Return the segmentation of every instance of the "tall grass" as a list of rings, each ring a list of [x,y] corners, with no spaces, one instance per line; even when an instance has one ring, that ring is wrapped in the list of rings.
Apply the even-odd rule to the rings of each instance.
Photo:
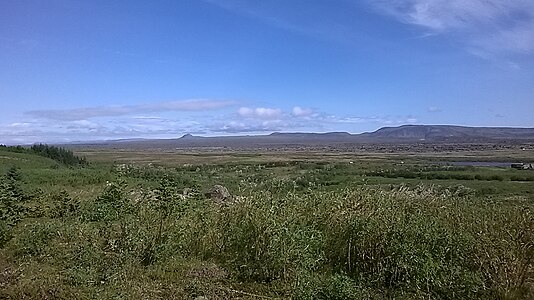
[[[405,295],[446,299],[456,298],[517,297],[532,294],[532,247],[534,227],[530,213],[531,204],[518,205],[502,202],[487,202],[475,198],[463,188],[451,189],[422,185],[413,189],[402,186],[387,191],[370,187],[349,188],[341,192],[294,194],[275,199],[265,194],[252,194],[227,207],[204,211],[189,223],[200,225],[190,228],[196,239],[187,247],[195,255],[216,260],[228,268],[241,280],[268,282],[280,280],[295,286],[308,274],[340,274],[371,289],[394,295]],[[314,297],[321,295],[321,290],[310,294]]]
[[[17,214],[16,222],[0,224],[0,264],[2,268],[0,297],[9,298],[192,298],[205,295],[216,299],[248,295],[303,299],[528,299],[534,297],[534,222],[532,216],[533,203],[526,200],[486,198],[463,186],[447,187],[426,184],[410,187],[404,185],[378,186],[361,185],[330,191],[314,185],[302,185],[290,179],[262,177],[245,179],[237,185],[233,200],[221,205],[203,197],[199,187],[182,191],[190,180],[178,171],[167,176],[159,170],[156,183],[144,184],[128,179],[124,172],[102,187],[102,192],[89,199],[77,199],[65,191],[42,193],[33,198],[23,193],[21,197],[2,198],[9,204],[24,205],[28,202],[41,203],[32,213]],[[20,179],[13,174],[2,177],[4,190],[16,185]]]

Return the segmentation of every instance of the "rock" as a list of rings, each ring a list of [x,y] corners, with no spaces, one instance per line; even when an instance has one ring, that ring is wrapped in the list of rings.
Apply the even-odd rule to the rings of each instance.
[[[220,203],[222,203],[226,201],[231,199],[231,195],[226,187],[225,187],[221,185],[214,185],[214,186],[204,193],[207,197],[209,197],[214,201]]]
[[[187,196],[191,194],[192,194],[192,189],[187,187],[183,189],[183,191],[182,195]]]

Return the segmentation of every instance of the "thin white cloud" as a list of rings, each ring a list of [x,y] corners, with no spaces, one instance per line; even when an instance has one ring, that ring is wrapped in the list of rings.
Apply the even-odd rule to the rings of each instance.
[[[527,54],[534,54],[534,11],[533,13],[533,18],[530,22],[526,22],[522,26],[518,26],[511,28],[497,30],[491,34],[479,37],[473,40],[472,42],[475,48],[485,49],[491,53],[500,52],[511,52]]]
[[[292,115],[296,117],[309,117],[313,115],[313,110],[308,108],[303,108],[299,106],[295,106],[292,110]]]
[[[270,26],[296,34],[327,41],[345,42],[353,38],[353,28],[344,22],[340,22],[339,18],[326,17],[321,6],[310,2],[302,1],[261,1],[239,0],[202,0],[205,2],[219,7],[235,14],[251,18]],[[344,12],[349,5],[343,1],[336,1],[331,7],[339,12]]]
[[[151,118],[119,117],[111,119],[99,119],[95,121],[84,120],[66,121],[39,119],[29,122],[12,123],[4,125],[0,124],[0,144],[7,143],[7,144],[22,143],[47,142],[53,143],[61,142],[103,140],[129,138],[173,138],[181,136],[185,133],[200,134],[206,133],[204,126],[193,118],[168,119],[162,118]]]
[[[389,116],[378,116],[362,117],[354,116],[342,117],[333,115],[329,115],[331,116],[322,117],[318,120],[325,123],[342,124],[368,124],[391,125],[400,125],[410,123],[417,123],[418,119],[411,115],[407,116],[395,116],[397,117]]]
[[[41,142],[56,143],[78,141],[108,140],[130,138],[175,138],[187,133],[208,135],[229,134],[264,134],[277,131],[284,132],[316,132],[341,131],[358,132],[360,128],[364,128],[389,125],[398,125],[417,122],[412,116],[348,116],[331,115],[296,106],[287,111],[277,108],[270,108],[262,107],[254,108],[240,107],[236,113],[179,115],[171,117],[153,112],[139,112],[141,105],[134,108],[130,107],[124,111],[120,110],[120,114],[133,114],[131,115],[115,115],[109,116],[100,112],[100,108],[96,110],[87,109],[90,113],[67,117],[63,115],[73,111],[66,110],[60,111],[51,117],[49,110],[44,118],[28,117],[17,122],[5,124],[0,124],[0,143],[12,144]],[[184,107],[179,104],[152,106],[155,112],[156,107]],[[83,116],[91,118],[77,119]]]
[[[427,108],[427,111],[433,113],[442,112],[442,109],[436,106],[431,106]]]
[[[232,101],[226,101],[202,99],[188,99],[190,100],[173,101],[133,105],[111,106],[90,107],[71,109],[62,109],[40,110],[29,111],[25,114],[40,119],[47,119],[63,121],[68,121],[85,120],[98,117],[112,117],[151,112],[186,111],[200,111],[220,109],[236,104]]]
[[[525,1],[479,0],[380,0],[378,1],[372,1],[377,7],[407,23],[418,25],[440,31],[445,31],[453,29],[463,29],[498,22],[501,17],[509,12],[514,10]]]
[[[254,122],[232,121],[228,122],[222,125],[215,125],[210,128],[211,131],[217,133],[228,133],[232,134],[249,133],[269,133],[275,131],[279,131],[287,128],[287,124],[279,120],[274,121]]]
[[[530,0],[384,0],[372,1],[368,2],[383,13],[394,17],[402,22],[418,26],[432,33],[445,34],[451,34],[465,41],[466,45],[473,53],[484,56],[508,54],[534,54],[534,1]]]
[[[282,117],[283,113],[281,109],[273,108],[262,108],[264,107],[254,108],[242,107],[238,109],[238,113],[241,117],[245,118],[249,118],[272,119],[278,119]]]
[[[238,111],[238,115],[241,119],[237,120],[227,117],[209,128],[214,132],[237,133],[247,133],[251,132],[266,133],[277,131],[319,131],[338,130],[339,126],[347,128],[343,130],[349,130],[355,126],[359,126],[367,124],[390,125],[398,125],[416,123],[419,121],[413,116],[349,116],[329,115],[324,113],[316,112],[310,109],[296,106],[288,113],[280,109],[270,108],[255,108],[241,107]]]

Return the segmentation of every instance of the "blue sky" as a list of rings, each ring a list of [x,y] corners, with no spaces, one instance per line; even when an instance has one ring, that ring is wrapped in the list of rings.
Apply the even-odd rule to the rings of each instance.
[[[99,1],[53,0],[48,1],[0,0],[0,101],[2,112],[0,119],[0,143],[60,142],[128,138],[173,138],[188,133],[208,136],[246,134],[263,134],[275,131],[298,132],[346,131],[356,133],[404,124],[450,124],[480,126],[511,126],[534,127],[534,2],[530,0],[232,0]]]

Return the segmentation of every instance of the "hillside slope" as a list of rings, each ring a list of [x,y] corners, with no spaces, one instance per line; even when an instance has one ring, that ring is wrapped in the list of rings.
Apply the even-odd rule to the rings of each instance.
[[[453,143],[457,144],[487,142],[493,143],[508,142],[530,143],[534,141],[534,128],[486,127],[474,127],[443,125],[403,125],[398,127],[384,127],[372,132],[357,134],[351,134],[347,132],[309,133],[284,133],[276,132],[266,135],[223,136],[205,137],[186,134],[179,138],[173,139],[138,139],[92,142],[88,143],[77,143],[78,147],[81,146],[98,148],[107,147],[136,148],[159,148],[163,149],[201,147],[231,147],[240,148],[244,147],[253,148],[257,147],[276,148],[291,146],[324,146],[356,144],[373,144],[418,143],[422,141],[430,143]]]
[[[360,135],[368,138],[381,139],[403,139],[408,140],[412,139],[419,140],[446,140],[448,139],[463,140],[467,142],[474,140],[505,140],[518,139],[522,140],[529,139],[534,139],[534,128],[518,128],[496,127],[473,127],[444,125],[405,125],[397,127],[385,127],[371,133],[367,133]]]

